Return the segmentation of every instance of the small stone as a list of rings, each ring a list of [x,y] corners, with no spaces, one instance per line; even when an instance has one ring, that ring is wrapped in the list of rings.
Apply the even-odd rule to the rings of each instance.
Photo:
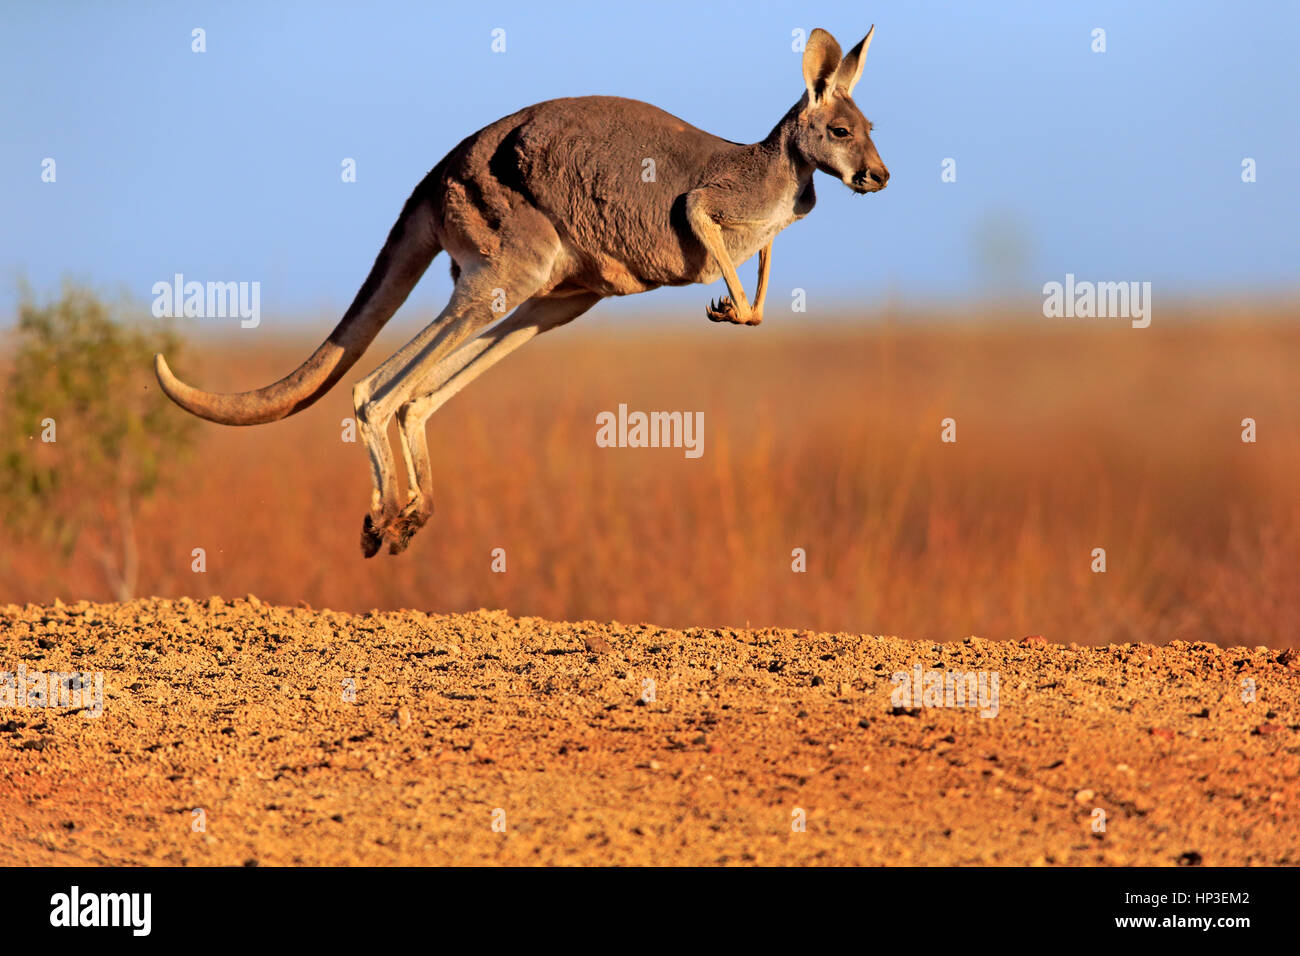
[[[1091,789],[1084,788],[1077,791],[1074,796],[1075,801],[1081,805],[1085,805],[1092,802],[1095,796],[1095,792]]]
[[[394,719],[399,729],[405,729],[411,725],[412,721],[411,715],[409,709],[403,706],[398,709],[394,717]]]
[[[1282,731],[1283,727],[1277,723],[1268,722],[1257,726],[1254,731],[1254,735],[1270,735],[1278,733]]]
[[[605,638],[598,634],[588,634],[583,637],[584,646],[589,653],[598,654],[603,654],[607,653],[611,650],[611,646]]]
[[[1172,729],[1161,727],[1154,727],[1149,730],[1150,735],[1165,740],[1172,741],[1175,737],[1175,733]]]

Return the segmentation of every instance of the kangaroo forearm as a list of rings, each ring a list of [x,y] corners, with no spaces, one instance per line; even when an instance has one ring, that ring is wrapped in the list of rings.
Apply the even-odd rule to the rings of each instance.
[[[753,308],[755,312],[762,313],[768,286],[770,263],[772,245],[770,241],[759,253],[759,267],[757,285]]]
[[[688,199],[687,217],[692,229],[695,234],[718,265],[734,302],[744,309],[748,310],[748,301],[738,274],[723,241],[721,228],[712,218],[704,204],[697,200],[693,202]]]

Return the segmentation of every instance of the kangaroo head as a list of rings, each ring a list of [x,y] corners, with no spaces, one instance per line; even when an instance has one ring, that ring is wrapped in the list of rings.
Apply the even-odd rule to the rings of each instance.
[[[890,175],[870,137],[871,126],[852,99],[852,92],[859,79],[875,26],[845,57],[837,41],[825,30],[814,28],[806,44],[802,64],[807,91],[798,114],[794,144],[803,157],[821,171],[837,177],[857,193],[876,192],[885,187]]]

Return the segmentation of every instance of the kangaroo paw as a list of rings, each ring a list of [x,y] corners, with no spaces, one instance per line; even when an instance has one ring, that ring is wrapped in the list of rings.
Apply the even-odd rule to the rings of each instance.
[[[430,512],[424,510],[412,501],[403,511],[385,530],[385,537],[389,543],[389,555],[396,555],[405,551],[409,544],[410,540],[424,525],[430,516]]]
[[[361,537],[361,545],[363,556],[367,558],[373,557],[379,551],[383,541],[383,535],[375,526],[372,516],[368,513],[364,519]]]
[[[757,325],[761,320],[761,315],[756,315],[748,310],[744,315],[729,296],[723,296],[720,300],[711,303],[706,309],[706,314],[711,321],[738,324],[750,324]]]

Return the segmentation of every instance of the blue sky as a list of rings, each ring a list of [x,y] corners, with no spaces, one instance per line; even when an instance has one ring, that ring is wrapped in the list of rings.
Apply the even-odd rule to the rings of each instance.
[[[792,30],[823,26],[849,48],[873,21],[878,28],[855,99],[876,125],[875,141],[893,176],[886,192],[863,199],[819,175],[819,206],[775,241],[772,296],[804,287],[811,304],[952,298],[1008,288],[1032,291],[1070,271],[1085,279],[1150,281],[1164,297],[1294,290],[1300,258],[1300,138],[1296,118],[1300,5],[1288,2],[673,3],[485,3],[8,3],[0,17],[0,216],[0,322],[13,312],[18,274],[48,292],[67,274],[149,299],[151,285],[181,271],[188,279],[260,281],[264,319],[342,312],[360,284],[403,201],[424,173],[466,134],[529,103],[558,96],[604,93],[644,99],[726,138],[751,142],[763,136],[802,92],[799,55],[791,50]],[[653,292],[620,305],[699,312],[711,292],[698,288]],[[411,299],[418,309],[440,308],[451,286],[440,258]],[[999,235],[1023,251],[1011,266],[982,268],[980,251]],[[358,182],[341,183],[343,158],[357,160]],[[1244,157],[1256,159],[1258,182],[1240,181]],[[190,51],[194,27],[205,29],[207,53]],[[941,183],[941,163],[956,159],[957,182]],[[45,157],[56,160],[57,182],[40,182]],[[506,30],[506,52],[491,51],[493,28]],[[1091,32],[1106,30],[1106,53],[1093,53]]]

